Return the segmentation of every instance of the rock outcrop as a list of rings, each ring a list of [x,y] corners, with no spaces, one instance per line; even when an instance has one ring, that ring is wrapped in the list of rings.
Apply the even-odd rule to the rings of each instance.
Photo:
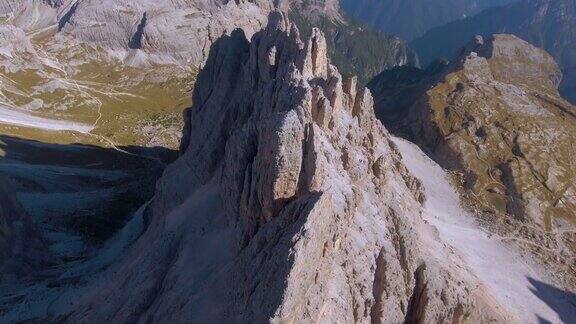
[[[417,51],[423,64],[426,65],[439,57],[450,58],[475,35],[481,35],[487,37],[493,34],[503,33],[515,35],[536,46],[544,49],[553,56],[563,70],[564,78],[560,90],[563,97],[575,104],[576,100],[576,32],[576,0],[527,0],[525,1],[515,1],[509,5],[488,9],[474,16],[432,29],[420,38],[413,41],[410,46]]]
[[[40,69],[42,66],[35,49],[23,30],[14,26],[8,25],[0,25],[0,68],[7,73],[12,73],[26,69]],[[3,87],[7,87],[5,84]]]
[[[418,181],[407,172],[387,133],[373,115],[371,92],[364,90],[357,92],[353,82],[343,80],[337,70],[329,64],[325,39],[317,29],[305,44],[299,40],[298,30],[282,14],[273,13],[266,29],[255,35],[250,43],[240,31],[216,42],[204,70],[200,73],[186,130],[188,141],[183,144],[183,156],[166,173],[160,185],[151,226],[171,223],[170,228],[186,218],[201,227],[187,226],[188,238],[175,236],[173,240],[195,241],[196,245],[180,247],[207,270],[221,264],[208,280],[192,273],[186,285],[175,271],[168,280],[174,283],[172,294],[180,294],[184,311],[177,315],[189,321],[208,320],[246,322],[274,320],[297,321],[425,321],[457,320],[472,310],[462,273],[452,273],[443,261],[429,256],[422,238],[432,234],[418,215],[423,197]],[[173,305],[157,295],[156,303],[147,311],[154,320],[173,320]],[[219,239],[218,261],[207,259],[192,250]],[[170,261],[178,267],[185,260],[174,254]],[[219,211],[206,209],[207,192],[212,196],[210,204]],[[209,307],[215,309],[214,313],[198,312]]]
[[[238,28],[243,28],[248,35],[260,30],[265,23],[267,14],[272,8],[272,4],[265,0],[261,1],[136,1],[130,0],[84,1],[62,0],[55,1],[35,0],[18,1],[2,0],[0,4],[0,16],[4,15],[14,25],[26,31],[33,32],[49,27],[57,27],[58,31],[57,35],[62,43],[87,43],[96,45],[108,51],[110,55],[124,60],[132,65],[143,65],[151,62],[201,65],[205,60],[212,41],[224,34]]]
[[[370,84],[376,98],[376,109],[380,117],[392,131],[415,141],[430,152],[443,166],[464,172],[465,187],[479,205],[478,209],[491,213],[489,223],[493,224],[500,222],[494,214],[508,214],[518,222],[512,225],[510,236],[526,247],[559,262],[563,268],[570,269],[574,253],[574,227],[576,223],[576,201],[575,172],[576,108],[561,98],[557,89],[561,81],[561,70],[550,55],[512,35],[495,35],[488,38],[476,37],[450,65],[439,64],[427,71],[401,70],[385,73]]]
[[[422,204],[426,198],[417,179],[410,174],[389,134],[374,115],[372,97],[369,90],[357,90],[354,79],[344,80],[328,58],[326,40],[321,32],[315,28],[307,41],[301,41],[298,29],[282,13],[272,12],[266,28],[248,40],[240,29],[215,41],[194,90],[194,106],[186,114],[186,125],[181,158],[167,169],[158,185],[157,194],[142,218],[143,233],[131,235],[138,238],[128,250],[86,284],[73,288],[56,287],[59,297],[44,308],[27,302],[7,311],[6,319],[40,319],[70,322],[236,322],[402,322],[415,323],[501,319],[503,314],[456,256],[438,239],[437,234],[422,218]]]
[[[269,0],[235,1],[228,0],[206,1],[160,1],[110,0],[100,1],[86,0],[82,1],[64,0],[53,1],[31,0],[20,2],[9,0],[0,0],[0,19],[4,16],[10,23],[28,32],[35,32],[51,27],[58,27],[56,37],[59,43],[70,45],[86,43],[105,49],[111,57],[118,58],[133,66],[143,66],[153,63],[201,66],[206,60],[212,42],[237,28],[242,28],[248,37],[266,25],[267,14],[276,7],[299,16],[298,24],[308,31],[313,26],[319,26],[330,35],[329,40],[334,45],[332,57],[337,59],[337,64],[346,68],[349,73],[369,74],[366,80],[387,68],[398,65],[417,64],[416,55],[398,38],[371,32],[358,26],[341,15],[339,1],[330,0],[313,2],[296,0],[273,1]]]
[[[38,30],[55,25],[62,16],[68,11],[75,1],[69,0],[25,0],[21,1],[3,0],[0,3],[0,17],[4,16],[5,18],[10,20],[12,24],[26,31],[31,31]]]
[[[304,37],[310,37],[313,26],[321,29],[325,35],[329,50],[329,55],[334,65],[338,67],[341,74],[346,76],[357,75],[359,84],[363,86],[372,78],[386,69],[397,66],[419,66],[418,56],[407,46],[405,41],[394,35],[376,31],[366,27],[351,19],[341,11],[337,1],[317,1],[313,2],[292,0],[281,2],[281,8],[285,8],[291,19],[298,27]]]

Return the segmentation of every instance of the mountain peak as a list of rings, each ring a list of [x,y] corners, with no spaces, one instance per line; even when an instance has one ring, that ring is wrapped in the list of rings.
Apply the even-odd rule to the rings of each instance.
[[[462,172],[464,187],[469,194],[468,201],[489,218],[492,228],[507,233],[514,233],[518,225],[529,228],[527,241],[537,243],[536,237],[549,235],[555,231],[572,231],[576,217],[573,157],[576,153],[573,144],[576,140],[576,107],[561,98],[558,89],[562,76],[559,66],[548,53],[513,35],[498,34],[491,36],[474,38],[448,66],[438,71],[387,71],[370,85],[375,94],[379,115],[392,132],[404,136],[430,150],[431,155],[445,167]],[[549,241],[563,247],[559,253],[574,256],[569,236],[551,236]],[[557,257],[548,250],[538,250],[537,256],[549,262]],[[572,271],[561,261],[554,266],[566,273]],[[562,279],[573,284],[574,275],[567,275]]]
[[[470,42],[461,52],[460,59],[465,61],[474,60],[480,57],[493,62],[491,71],[499,78],[510,82],[523,83],[530,83],[533,85],[543,85],[541,81],[546,81],[545,85],[553,89],[557,89],[562,80],[562,74],[561,70],[553,57],[544,50],[538,48],[514,35],[506,34],[495,34],[487,37],[475,36]]]
[[[372,31],[342,16],[338,0],[0,0],[0,119],[3,135],[0,141],[0,322],[222,323],[367,323],[558,322],[575,317],[576,309],[557,284],[574,287],[574,232],[576,213],[576,109],[558,96],[559,68],[550,55],[514,36],[502,34],[475,36],[450,62],[439,60],[425,70],[407,66],[385,72],[365,89],[361,84],[384,68],[418,61],[399,38]],[[480,0],[433,2],[387,0],[386,12],[401,18],[404,8],[430,17],[437,6],[440,11],[462,5],[455,16],[479,9]],[[179,157],[165,149],[167,139],[172,144],[184,125]],[[375,109],[392,131],[420,143],[421,147],[392,135],[376,116]],[[540,17],[556,10],[541,3]],[[423,19],[409,19],[408,24],[437,23]],[[494,5],[508,0],[485,0]],[[176,116],[186,107],[183,120]]]
[[[576,82],[576,56],[574,52],[576,45],[576,0],[531,0],[529,1],[515,1],[504,6],[494,7],[483,11],[473,16],[431,29],[421,37],[412,41],[411,46],[419,54],[422,63],[426,65],[438,58],[450,58],[476,34],[480,34],[485,37],[490,37],[494,34],[512,34],[526,41],[535,46],[546,50],[561,67],[563,76],[560,90],[563,96],[569,101],[576,102],[576,91],[574,91]],[[527,62],[533,59],[525,54],[539,56],[534,58],[538,60],[547,55],[531,50],[525,51],[529,47],[518,42],[511,42],[519,46],[508,49],[519,50],[514,56]],[[544,62],[551,74],[547,79],[551,80],[552,84],[557,84],[560,80],[560,76],[549,59]],[[513,36],[508,36],[506,40],[499,40],[497,44],[504,45],[496,51],[507,51],[505,43],[510,43]],[[506,55],[513,54],[509,52],[495,54]],[[518,57],[518,53],[523,53],[523,57]]]
[[[272,138],[282,135],[290,129],[298,129],[303,133],[288,135],[297,142],[286,144],[287,139],[279,138],[271,142],[261,142],[262,147],[256,150],[281,153],[285,150],[290,156],[278,156],[277,159],[286,162],[273,168],[280,168],[267,177],[274,183],[263,183],[262,186],[272,186],[260,192],[251,194],[248,197],[261,197],[256,209],[250,211],[252,216],[259,214],[258,219],[267,220],[283,206],[282,202],[293,198],[300,192],[308,192],[313,189],[301,187],[306,184],[305,178],[314,178],[314,170],[301,170],[304,148],[300,147],[306,133],[310,133],[316,127],[332,132],[338,115],[345,113],[359,118],[371,128],[376,121],[371,110],[371,95],[367,89],[356,95],[355,77],[344,83],[336,67],[330,64],[326,40],[323,33],[315,27],[306,43],[300,40],[298,28],[288,20],[286,14],[278,11],[271,13],[267,27],[254,35],[250,44],[239,31],[215,43],[204,69],[199,75],[194,95],[196,105],[187,121],[185,132],[192,132],[184,138],[205,138],[209,142],[220,143],[230,136],[234,137],[233,130],[245,127],[256,128],[256,119],[261,124],[280,128]],[[210,155],[201,154],[206,148],[206,142],[183,144],[186,149],[184,155],[196,160],[204,157],[210,160],[195,164],[216,167],[223,158],[225,148],[209,145],[214,151]],[[221,120],[223,115],[234,114],[233,118],[205,127],[205,120]],[[206,170],[200,173],[210,177],[214,171]],[[261,89],[253,93],[246,93],[250,89]],[[257,135],[244,134],[244,141],[251,136]],[[222,130],[214,133],[214,128]],[[235,122],[234,126],[227,122]],[[245,168],[240,164],[237,168]]]
[[[59,294],[57,314],[35,314],[49,307],[34,307],[33,318],[65,316],[70,323],[89,318],[95,321],[129,322],[144,319],[153,322],[311,322],[319,319],[330,322],[438,322],[448,318],[458,322],[464,317],[496,319],[507,316],[490,303],[487,291],[440,240],[434,230],[422,217],[425,194],[421,181],[414,177],[405,165],[398,146],[375,116],[371,91],[357,88],[357,78],[344,79],[330,62],[325,36],[315,28],[308,40],[301,40],[298,30],[283,13],[273,12],[265,29],[254,34],[249,41],[240,29],[214,41],[195,87],[193,106],[186,114],[185,140],[180,158],[165,170],[152,203],[141,213],[144,225],[131,247],[96,275],[91,275],[83,287],[60,288],[68,292]],[[67,302],[74,295],[75,303]]]

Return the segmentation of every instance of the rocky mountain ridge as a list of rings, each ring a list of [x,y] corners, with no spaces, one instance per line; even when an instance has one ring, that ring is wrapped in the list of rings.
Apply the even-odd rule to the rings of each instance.
[[[561,66],[564,76],[560,91],[562,95],[573,103],[576,102],[576,32],[576,0],[526,0],[517,2],[504,6],[491,8],[471,17],[432,29],[422,37],[411,42],[411,45],[418,53],[424,66],[438,58],[450,58],[475,35],[489,36],[493,34],[502,33],[513,34],[536,46],[544,49],[552,55]]]
[[[426,71],[399,69],[384,73],[369,85],[375,95],[377,114],[392,131],[416,142],[444,166],[464,173],[463,185],[477,209],[485,212],[485,220],[489,227],[501,229],[506,236],[526,247],[561,269],[566,280],[574,281],[573,267],[575,248],[576,200],[574,182],[574,166],[576,123],[576,108],[561,98],[557,90],[562,75],[560,69],[550,55],[512,35],[495,35],[488,38],[477,37],[448,65],[439,64]]]
[[[267,27],[248,38],[241,28],[215,40],[194,87],[192,108],[186,111],[180,159],[167,167],[152,198],[134,213],[82,215],[85,206],[119,208],[100,203],[117,195],[121,200],[134,190],[149,187],[140,181],[162,164],[127,151],[75,145],[51,145],[6,137],[1,143],[0,171],[17,177],[22,205],[43,229],[42,235],[49,239],[48,249],[56,253],[57,266],[40,267],[29,277],[0,278],[0,321],[85,322],[313,322],[529,322],[541,319],[556,323],[575,314],[574,307],[540,265],[476,225],[472,214],[464,210],[446,172],[414,145],[391,135],[375,116],[371,91],[358,86],[356,77],[344,77],[329,59],[329,41],[319,29],[312,29],[306,41],[287,13],[273,11],[267,19]],[[103,230],[101,244],[84,245],[56,224],[70,218],[77,227]],[[98,163],[91,163],[85,152],[112,155]],[[129,203],[150,198],[145,195],[130,196]],[[111,191],[97,184],[121,187],[127,191]],[[78,204],[61,203],[71,196]],[[498,53],[507,53],[509,47],[498,47]],[[142,174],[133,170],[139,160]],[[64,166],[46,164],[51,160]],[[531,57],[537,61],[546,55]]]
[[[240,29],[215,41],[194,90],[194,108],[187,113],[182,157],[166,170],[153,201],[142,208],[113,241],[93,257],[64,269],[49,287],[41,285],[26,288],[33,298],[23,297],[27,303],[5,304],[0,310],[0,317],[9,320],[148,322],[226,321],[231,322],[302,321],[368,322],[423,322],[514,319],[516,315],[499,302],[422,217],[425,196],[422,183],[407,170],[398,146],[374,115],[370,90],[356,90],[355,79],[343,79],[328,57],[325,36],[315,28],[307,41],[301,41],[298,29],[281,13],[273,12],[266,28],[248,40]]]
[[[134,1],[130,0],[80,1],[2,0],[0,6],[0,63],[0,131],[13,136],[60,142],[79,142],[104,146],[137,145],[176,147],[181,127],[180,111],[190,106],[189,90],[198,69],[204,64],[213,41],[237,28],[241,28],[249,36],[266,24],[268,12],[277,6],[298,15],[297,23],[305,33],[310,33],[313,26],[322,27],[327,33],[332,57],[346,75],[359,74],[361,83],[385,69],[396,65],[417,64],[417,58],[400,39],[372,32],[349,21],[342,15],[337,1],[308,2],[291,0],[274,3],[267,1]]]

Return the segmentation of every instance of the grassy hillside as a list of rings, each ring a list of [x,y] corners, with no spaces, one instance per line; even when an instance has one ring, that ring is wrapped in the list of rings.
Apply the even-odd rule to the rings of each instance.
[[[80,123],[95,127],[91,134],[75,134],[68,132],[49,132],[36,129],[4,124],[0,124],[0,129],[4,134],[58,143],[65,142],[79,142],[106,146],[121,145],[165,146],[173,148],[178,146],[182,124],[181,112],[192,104],[190,91],[196,76],[196,70],[170,65],[151,65],[140,67],[131,67],[116,59],[111,58],[101,49],[86,45],[77,45],[66,48],[58,47],[53,40],[54,30],[30,36],[34,52],[22,52],[16,53],[23,62],[30,61],[36,64],[19,68],[6,68],[11,63],[20,62],[11,57],[0,54],[0,103],[4,106],[34,116]]]

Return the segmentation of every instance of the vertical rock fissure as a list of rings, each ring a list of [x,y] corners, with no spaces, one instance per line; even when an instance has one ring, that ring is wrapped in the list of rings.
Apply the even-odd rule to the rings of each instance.
[[[404,323],[407,324],[417,324],[424,323],[425,314],[428,301],[428,283],[425,272],[426,272],[426,265],[422,263],[417,269],[414,274],[415,280],[415,284],[412,296],[410,299],[406,316]]]
[[[71,19],[74,15],[77,9],[79,2],[80,1],[76,1],[70,8],[63,16],[58,22],[58,31],[60,32],[65,26],[65,25],[69,23]]]
[[[386,286],[387,282],[386,273],[386,257],[384,251],[385,250],[381,250],[377,258],[376,263],[376,267],[374,276],[373,291],[374,304],[372,306],[370,310],[371,323],[376,324],[382,324],[382,314],[384,309],[382,301],[386,293]]]
[[[130,49],[142,49],[142,40],[144,35],[144,31],[147,23],[147,12],[144,12],[144,13],[140,22],[128,45]]]

